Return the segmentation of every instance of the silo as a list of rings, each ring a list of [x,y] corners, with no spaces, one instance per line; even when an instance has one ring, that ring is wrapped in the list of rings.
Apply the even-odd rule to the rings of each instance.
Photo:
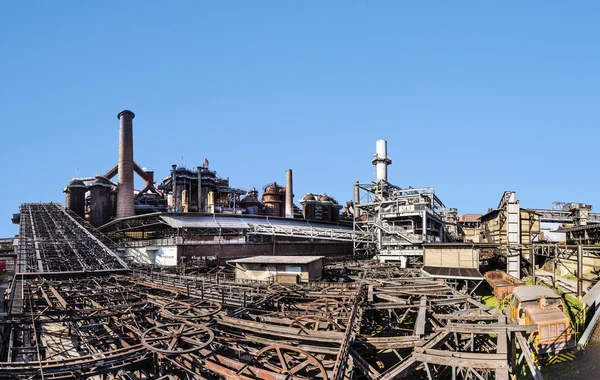
[[[90,186],[91,203],[90,208],[90,223],[95,227],[102,226],[110,221],[111,205],[111,199],[112,184],[106,178],[97,176]]]
[[[65,189],[63,190],[65,194],[65,207],[69,209],[78,215],[82,218],[85,218],[85,195],[87,188],[83,181],[77,179],[73,179],[72,181],[68,183]]]

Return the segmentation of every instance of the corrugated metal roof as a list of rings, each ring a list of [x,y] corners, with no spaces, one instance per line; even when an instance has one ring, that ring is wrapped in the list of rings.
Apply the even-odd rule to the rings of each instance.
[[[425,266],[421,269],[435,278],[453,278],[462,279],[479,280],[483,280],[483,276],[477,269],[471,268],[448,267],[430,266]]]
[[[483,215],[481,214],[465,214],[459,216],[459,221],[464,222],[473,222],[479,220],[479,218]]]
[[[267,225],[302,228],[315,228],[331,230],[344,230],[351,231],[353,227],[348,227],[298,219],[271,219],[256,217],[243,217],[211,215],[200,216],[196,215],[174,215],[160,215],[160,218],[173,228],[219,228],[242,229],[247,229],[254,225]]]
[[[307,264],[319,260],[323,258],[323,256],[256,256],[245,258],[226,261],[229,263],[242,263],[249,264],[247,263],[262,264]]]
[[[526,286],[521,286],[514,289],[513,292],[521,301],[529,301],[536,300],[543,296],[547,298],[559,298],[561,297],[549,288],[545,286],[539,285],[528,285]]]
[[[234,228],[245,229],[249,228],[248,223],[244,222],[244,218],[215,218],[212,216],[192,216],[170,215],[162,215],[159,217],[173,228]]]

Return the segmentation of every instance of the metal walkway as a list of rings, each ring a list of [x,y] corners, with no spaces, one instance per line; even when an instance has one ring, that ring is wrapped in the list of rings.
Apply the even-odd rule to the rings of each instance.
[[[127,264],[110,248],[72,216],[62,206],[52,203],[30,203],[21,205],[20,210],[21,214],[17,265],[17,276],[33,273],[37,276],[51,274],[82,272],[88,273],[110,271],[127,269]]]

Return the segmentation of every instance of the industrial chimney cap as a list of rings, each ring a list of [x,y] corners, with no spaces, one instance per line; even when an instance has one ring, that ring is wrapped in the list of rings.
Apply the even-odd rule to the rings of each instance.
[[[126,115],[131,117],[132,120],[135,116],[135,115],[132,111],[128,110],[122,110],[117,116],[118,119],[120,119],[122,115]]]

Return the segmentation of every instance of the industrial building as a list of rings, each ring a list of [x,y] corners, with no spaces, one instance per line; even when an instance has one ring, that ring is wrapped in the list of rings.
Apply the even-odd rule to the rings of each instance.
[[[354,251],[356,255],[376,256],[381,262],[392,261],[400,262],[402,267],[406,267],[408,262],[415,264],[422,261],[423,243],[451,241],[455,240],[454,236],[450,233],[445,225],[447,215],[445,206],[435,193],[434,188],[401,188],[388,182],[387,173],[387,166],[392,164],[392,157],[387,154],[387,142],[379,139],[376,143],[376,152],[371,162],[376,166],[376,179],[372,183],[355,183],[354,207],[356,211],[354,217],[354,229],[359,232],[378,236],[374,242],[355,241]]]
[[[12,220],[19,225],[19,237],[5,241],[1,254],[13,262],[8,304],[0,317],[0,378],[213,379],[269,379],[292,378],[336,379],[451,378],[507,379],[528,372],[534,379],[542,379],[531,352],[532,326],[520,326],[494,309],[483,306],[475,295],[491,263],[516,278],[529,274],[535,283],[536,269],[546,262],[576,270],[579,296],[584,293],[581,277],[584,268],[600,264],[600,248],[557,244],[561,233],[572,241],[588,242],[594,239],[600,216],[586,203],[559,203],[550,210],[523,209],[514,191],[505,191],[498,206],[485,214],[459,214],[457,208],[447,208],[432,187],[401,187],[388,182],[387,169],[392,162],[385,140],[377,140],[372,163],[375,167],[375,180],[354,183],[354,200],[344,203],[318,189],[301,197],[295,206],[292,170],[286,171],[285,184],[272,183],[245,191],[211,169],[207,160],[200,166],[173,165],[157,186],[153,171],[141,168],[133,159],[133,111],[118,113],[120,128],[118,164],[102,175],[72,179],[65,188],[65,207],[51,203],[25,203]],[[589,305],[600,303],[600,287],[588,293]],[[142,191],[132,188],[135,174],[146,182]]]
[[[18,379],[200,379],[389,379],[410,377],[455,378],[508,379],[511,375],[526,372],[541,380],[527,341],[531,326],[520,326],[498,313],[433,278],[368,260],[324,265],[322,257],[258,257],[231,261],[238,272],[239,282],[223,271],[192,276],[159,271],[151,266],[131,266],[120,258],[119,246],[63,206],[46,204],[22,204],[20,211],[17,273],[9,288],[8,311],[0,313],[0,377]],[[266,283],[255,278],[243,278],[245,271],[254,271],[255,266],[273,267],[278,282]],[[342,269],[346,272],[348,282],[317,281],[320,274]],[[509,351],[509,341],[519,341]],[[267,270],[258,270],[255,275],[260,276]]]

